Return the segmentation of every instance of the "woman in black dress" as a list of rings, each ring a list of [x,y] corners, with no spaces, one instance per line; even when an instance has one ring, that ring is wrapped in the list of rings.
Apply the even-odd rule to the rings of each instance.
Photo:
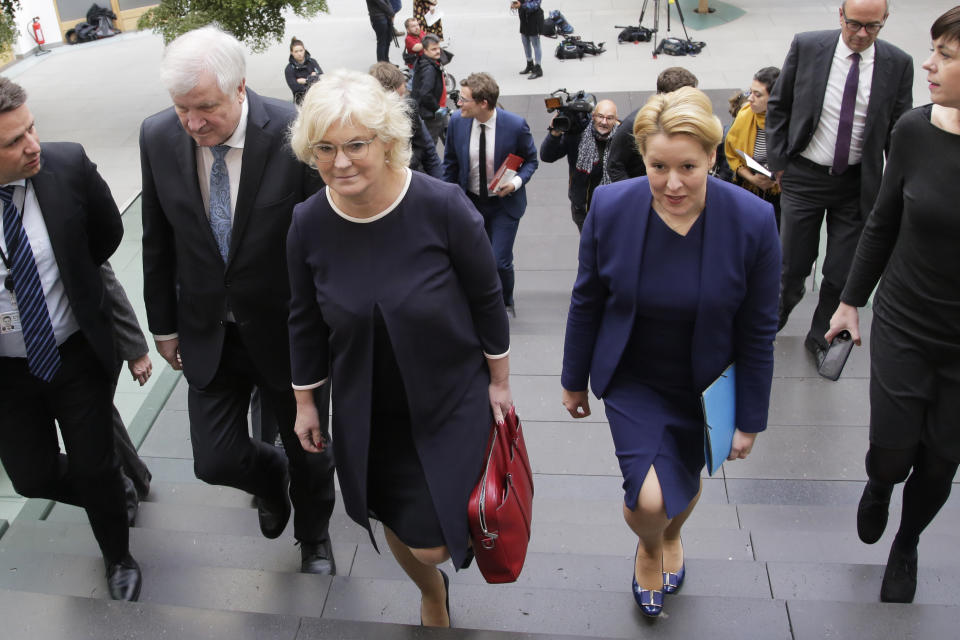
[[[916,586],[919,536],[948,498],[960,458],[960,244],[960,184],[957,179],[960,174],[960,9],[958,5],[938,18],[931,29],[933,53],[925,63],[932,103],[907,112],[895,125],[879,195],[862,234],[846,286],[825,338],[830,342],[841,330],[848,330],[856,344],[860,344],[858,307],[865,305],[879,279],[871,328],[870,443],[866,458],[867,483],[858,507],[857,522],[859,538],[869,544],[877,542],[885,530],[893,484],[905,481],[900,526],[893,541],[881,587],[882,602],[913,602]]]
[[[323,76],[316,91],[308,92],[292,130],[291,146],[301,160],[317,168],[327,187],[294,209],[287,247],[291,283],[290,338],[293,379],[298,403],[296,431],[306,451],[323,448],[312,390],[333,377],[333,446],[347,515],[370,531],[370,516],[381,522],[393,556],[422,592],[421,621],[428,626],[449,626],[447,577],[435,567],[450,558],[458,568],[470,563],[467,504],[481,471],[491,418],[500,420],[512,404],[509,382],[509,329],[495,264],[480,215],[458,187],[408,169],[410,128],[406,103],[394,92],[385,92],[374,78],[354,72],[339,71]]]

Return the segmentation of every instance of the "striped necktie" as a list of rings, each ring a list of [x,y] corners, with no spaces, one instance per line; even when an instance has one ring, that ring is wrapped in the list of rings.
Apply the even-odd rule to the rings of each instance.
[[[3,205],[3,223],[5,243],[11,260],[10,270],[13,277],[14,289],[27,356],[28,368],[31,374],[48,383],[59,369],[61,361],[41,282],[31,246],[22,225],[20,213],[13,201],[13,186],[0,187],[0,199]]]
[[[215,159],[210,172],[209,217],[209,222],[218,246],[222,258],[225,264],[228,258],[232,223],[230,212],[231,197],[229,175],[227,166],[225,162],[225,156],[231,147],[224,145],[210,147]]]

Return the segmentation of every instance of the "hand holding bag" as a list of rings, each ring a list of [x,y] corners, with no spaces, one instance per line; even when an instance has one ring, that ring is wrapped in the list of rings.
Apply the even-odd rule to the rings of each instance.
[[[481,573],[488,583],[504,583],[516,581],[522,570],[531,533],[533,489],[533,478],[520,423],[514,408],[511,408],[503,423],[492,425],[486,453],[486,463],[478,483],[471,495],[468,507],[468,515],[474,554]]]

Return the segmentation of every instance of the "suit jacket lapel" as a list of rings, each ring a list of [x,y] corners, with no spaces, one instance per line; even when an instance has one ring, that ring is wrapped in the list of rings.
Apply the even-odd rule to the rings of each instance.
[[[66,259],[71,253],[70,249],[74,243],[74,239],[68,236],[72,231],[64,224],[60,220],[67,204],[64,198],[65,192],[54,170],[44,159],[42,170],[27,180],[32,184],[48,234],[55,258],[67,291],[73,291],[71,283],[73,275],[73,270],[69,268],[70,262]]]
[[[878,40],[874,46],[874,68],[871,82],[870,97],[868,103],[863,135],[863,141],[864,147],[869,137],[873,125],[879,118],[878,111],[893,97],[888,91],[896,88],[897,84],[891,77],[891,70],[885,50]]]
[[[839,31],[830,31],[828,37],[822,38],[818,44],[818,49],[810,66],[811,73],[818,74],[816,85],[818,89],[812,97],[815,101],[813,113],[814,117],[811,130],[811,138],[818,125],[821,115],[834,54],[839,40]]]
[[[493,166],[494,173],[499,170],[500,166],[506,158],[508,151],[508,136],[505,125],[504,111],[498,107],[496,110],[497,116],[495,132],[494,167]],[[494,177],[490,176],[491,180]]]
[[[211,228],[207,212],[204,206],[200,188],[197,161],[197,146],[193,139],[182,127],[178,126],[171,136],[169,142],[174,151],[176,161],[183,178],[181,182],[185,191],[186,200],[193,204],[192,212],[209,244],[210,248],[219,255],[219,249]]]
[[[626,224],[610,231],[620,238],[622,243],[621,250],[611,252],[612,254],[625,256],[620,275],[624,283],[622,290],[624,294],[631,303],[631,325],[635,321],[638,307],[637,292],[645,242],[645,237],[651,215],[656,215],[652,210],[652,196],[645,178],[641,190],[641,194],[636,203],[636,210],[632,215],[628,215],[625,220]]]
[[[231,263],[248,224],[264,170],[272,138],[266,133],[265,128],[269,121],[269,117],[262,106],[259,96],[247,88],[248,118],[243,151],[241,172],[237,200],[235,204],[231,238],[231,244],[227,264],[227,268]]]

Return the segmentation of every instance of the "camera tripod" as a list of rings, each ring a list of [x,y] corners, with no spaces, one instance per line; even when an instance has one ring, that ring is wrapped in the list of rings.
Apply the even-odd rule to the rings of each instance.
[[[686,29],[684,16],[678,0],[667,0],[667,6],[666,15],[667,25],[666,30],[668,34],[671,28],[670,11],[670,4],[673,4],[679,18],[686,42],[692,42]],[[653,57],[656,59],[660,50],[657,43],[659,29],[661,6],[661,0],[653,0],[654,6],[654,22],[652,30],[653,38]],[[647,8],[649,0],[644,0],[639,21],[641,27]]]

